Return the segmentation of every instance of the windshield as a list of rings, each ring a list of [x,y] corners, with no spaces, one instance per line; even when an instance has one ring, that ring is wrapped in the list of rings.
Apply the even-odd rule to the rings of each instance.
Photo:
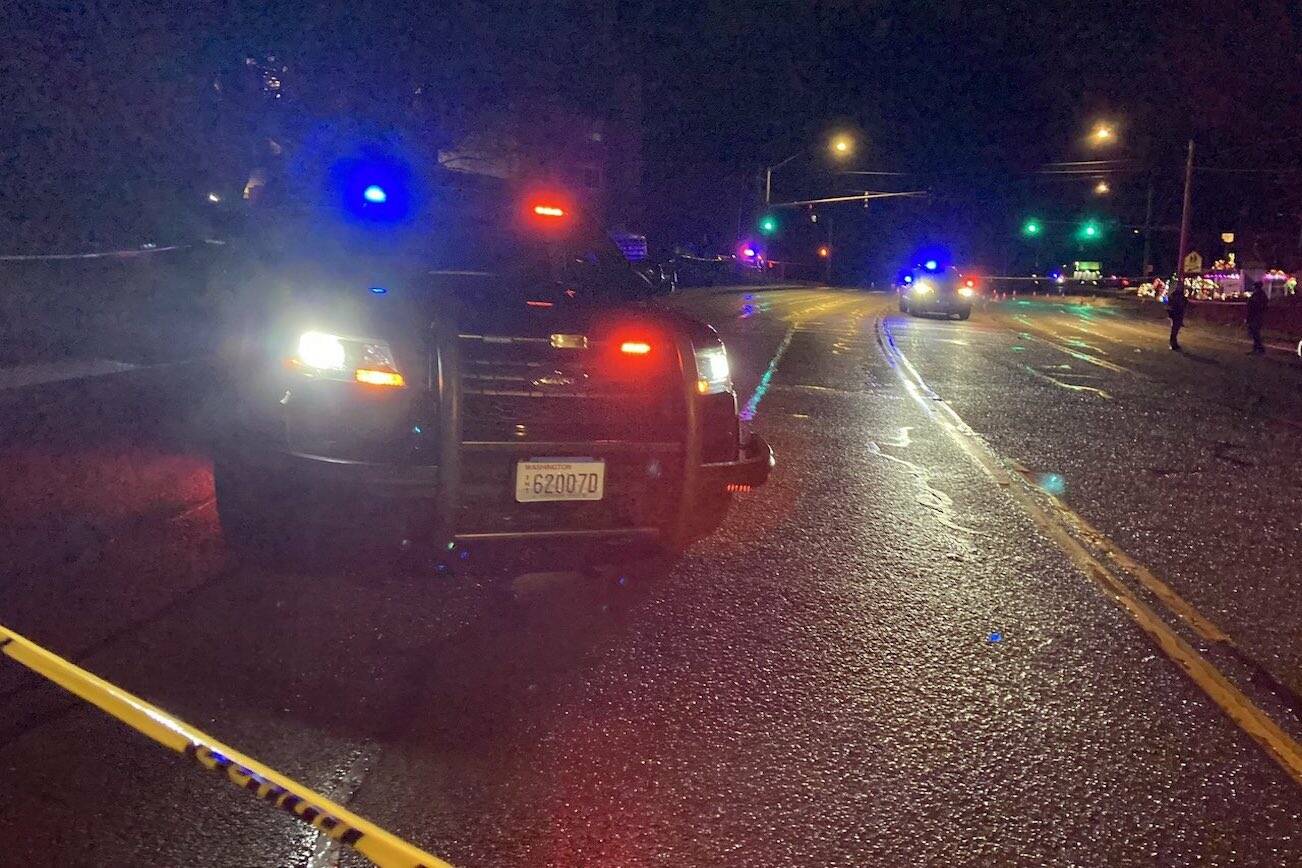
[[[520,200],[505,194],[472,196],[453,190],[439,192],[429,209],[398,222],[366,223],[338,209],[272,209],[259,211],[238,243],[240,254],[259,258],[268,265],[305,280],[331,277],[402,274],[404,280],[433,290],[454,292],[473,303],[518,302],[521,297],[548,299],[559,297],[590,301],[633,299],[646,294],[646,282],[636,275],[612,240],[581,215],[568,211],[557,226],[521,217]]]

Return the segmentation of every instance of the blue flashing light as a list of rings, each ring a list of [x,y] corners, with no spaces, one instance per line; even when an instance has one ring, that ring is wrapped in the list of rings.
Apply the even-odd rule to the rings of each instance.
[[[925,269],[929,271],[935,271],[939,268],[939,263],[934,259],[927,259],[924,264]]]
[[[331,164],[328,181],[330,191],[353,219],[372,225],[395,225],[403,223],[413,211],[417,201],[416,179],[407,164],[396,156],[363,152],[357,156],[340,159]]]
[[[906,284],[910,284],[914,281],[912,275],[905,275],[902,281]]]
[[[388,292],[387,288],[380,286],[371,286],[368,291],[373,294],[380,295],[386,294]]]

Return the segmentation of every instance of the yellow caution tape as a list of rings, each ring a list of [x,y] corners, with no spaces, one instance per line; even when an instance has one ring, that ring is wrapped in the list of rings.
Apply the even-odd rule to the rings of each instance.
[[[451,868],[448,863],[421,850],[342,807],[127,692],[74,665],[0,625],[0,652],[166,747],[197,761],[201,767],[226,777],[229,781],[319,830],[333,840],[345,844],[383,868]]]

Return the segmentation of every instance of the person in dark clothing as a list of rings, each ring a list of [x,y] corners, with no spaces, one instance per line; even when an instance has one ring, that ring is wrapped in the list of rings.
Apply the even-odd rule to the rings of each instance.
[[[1171,321],[1170,342],[1170,348],[1174,351],[1181,351],[1178,339],[1178,334],[1183,325],[1187,302],[1182,281],[1177,283],[1170,293],[1167,300],[1167,314]]]
[[[1247,304],[1246,321],[1248,330],[1253,342],[1252,354],[1264,354],[1266,350],[1262,340],[1262,331],[1264,324],[1268,301],[1262,282],[1258,281],[1253,284],[1253,291],[1249,297]]]

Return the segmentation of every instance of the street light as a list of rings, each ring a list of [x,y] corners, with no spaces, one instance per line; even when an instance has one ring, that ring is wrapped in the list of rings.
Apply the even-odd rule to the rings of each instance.
[[[818,257],[826,259],[830,256],[830,249],[827,245],[823,245],[818,248],[817,253]]]
[[[1111,191],[1110,185],[1104,180],[1099,180],[1093,188],[1095,194],[1100,196],[1109,194]]]
[[[855,147],[855,139],[847,133],[839,133],[834,135],[828,140],[827,145],[830,155],[837,159],[847,159],[853,154]],[[766,207],[771,201],[771,177],[773,172],[781,168],[809,151],[811,147],[805,147],[780,162],[765,167],[765,188],[764,203]]]
[[[1115,128],[1105,122],[1099,122],[1094,127],[1090,135],[1091,142],[1097,146],[1107,145],[1113,143],[1116,139],[1116,133]]]

